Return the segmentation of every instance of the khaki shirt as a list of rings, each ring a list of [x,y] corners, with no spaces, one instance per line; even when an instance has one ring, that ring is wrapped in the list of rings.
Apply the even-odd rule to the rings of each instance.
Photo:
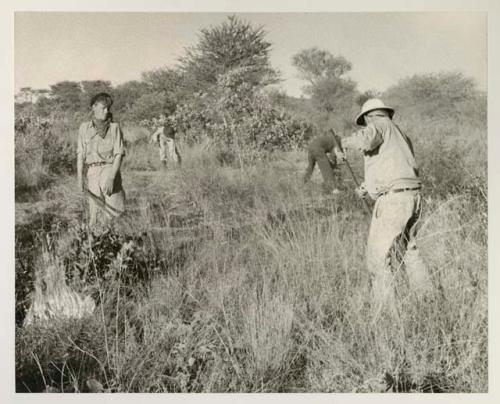
[[[418,167],[415,160],[411,142],[392,121],[389,117],[381,117],[370,123],[367,127],[356,132],[350,136],[342,139],[342,147],[361,149],[364,155],[365,173],[364,186],[372,198],[376,199],[379,195],[390,190],[405,188],[417,188],[421,186],[421,182],[418,177]]]
[[[107,163],[112,164],[116,155],[125,155],[125,150],[122,132],[118,123],[111,122],[108,130],[104,138],[97,134],[93,121],[82,123],[79,129],[77,151],[77,153],[83,155],[83,160],[86,164],[99,163]]]

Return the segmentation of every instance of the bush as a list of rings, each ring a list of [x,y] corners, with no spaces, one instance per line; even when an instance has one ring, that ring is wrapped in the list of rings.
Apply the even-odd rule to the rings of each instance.
[[[16,337],[16,383],[19,391],[43,391],[46,384],[67,391],[88,391],[87,380],[94,379],[113,392],[290,392],[417,391],[478,392],[487,391],[487,275],[486,202],[468,194],[441,197],[433,190],[426,197],[418,246],[437,280],[427,298],[420,300],[409,294],[402,304],[400,318],[383,314],[373,323],[376,312],[368,293],[370,281],[363,259],[369,221],[352,193],[345,192],[335,202],[304,190],[296,171],[276,160],[238,170],[218,165],[214,155],[196,146],[188,155],[181,172],[165,181],[160,178],[140,193],[138,215],[127,218],[130,223],[89,240],[89,235],[76,226],[60,234],[58,254],[69,272],[68,283],[89,292],[94,289],[102,297],[93,316],[83,322],[56,322],[47,329],[18,330]],[[134,248],[125,248],[132,241]]]
[[[76,154],[77,126],[80,115],[66,114],[43,119],[33,114],[16,116],[15,125],[15,174],[16,198],[21,198],[30,192],[46,188],[59,175],[74,174],[76,167]]]
[[[294,121],[286,112],[279,112],[272,108],[270,99],[266,93],[244,81],[246,68],[239,68],[231,71],[219,77],[218,83],[210,88],[209,92],[196,95],[190,103],[179,106],[173,119],[175,126],[180,130],[195,136],[190,142],[200,142],[202,134],[213,140],[220,149],[225,149],[225,154],[234,154],[239,162],[253,161],[275,151],[291,149],[301,147],[310,134],[311,126],[304,122]]]

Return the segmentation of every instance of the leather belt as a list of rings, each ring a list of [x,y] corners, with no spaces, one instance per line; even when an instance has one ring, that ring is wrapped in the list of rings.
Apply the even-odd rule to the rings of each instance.
[[[105,165],[110,164],[112,163],[102,162],[95,162],[93,163],[86,164],[88,168],[89,167],[93,167]]]
[[[380,196],[387,195],[385,194],[392,193],[398,193],[402,192],[413,191],[420,190],[421,188],[422,187],[418,187],[414,188],[401,188],[387,191],[380,194]]]

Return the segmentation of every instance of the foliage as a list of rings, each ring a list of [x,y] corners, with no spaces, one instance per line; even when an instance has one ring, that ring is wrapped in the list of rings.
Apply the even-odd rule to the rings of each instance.
[[[263,86],[277,81],[277,72],[270,66],[269,55],[271,44],[265,40],[265,32],[262,27],[255,28],[248,22],[241,20],[235,16],[231,16],[221,24],[200,30],[198,44],[186,50],[186,54],[180,60],[180,67],[191,84],[193,91],[202,91],[218,82],[220,76],[237,69],[242,68],[243,80],[253,86]]]
[[[401,114],[416,115],[428,121],[439,121],[444,124],[457,119],[462,121],[471,120],[476,123],[486,123],[486,98],[477,90],[474,80],[458,72],[442,72],[416,75],[401,80],[384,93],[384,97],[396,108],[401,111]]]
[[[155,264],[156,257],[144,247],[144,235],[128,235],[112,229],[96,232],[91,232],[85,226],[81,225],[75,228],[71,228],[61,239],[61,243],[58,247],[58,256],[66,271],[68,284],[79,291],[84,290],[90,293],[94,299],[99,299],[95,288],[99,286],[99,282],[113,283],[120,282],[121,286],[131,291],[139,289],[141,284],[144,284],[150,280],[158,263]]]
[[[128,111],[132,109],[135,103],[142,95],[146,94],[149,90],[149,86],[143,81],[134,80],[126,82],[115,87],[113,91],[114,99],[113,110],[123,115],[126,115]]]
[[[99,304],[93,315],[82,321],[60,321],[16,330],[16,391],[83,391],[136,392],[356,392],[404,391],[483,392],[488,390],[486,99],[469,78],[457,73],[423,74],[405,79],[381,95],[386,103],[396,108],[395,122],[413,139],[424,185],[423,212],[417,241],[432,278],[432,289],[422,298],[411,292],[402,300],[398,315],[376,311],[370,296],[370,278],[365,266],[364,252],[368,222],[355,195],[346,191],[333,198],[320,198],[314,183],[306,189],[298,178],[307,163],[300,149],[313,132],[331,127],[349,128],[365,98],[380,94],[374,89],[359,95],[354,82],[347,77],[352,64],[344,58],[316,48],[302,50],[292,61],[307,84],[309,98],[295,99],[264,87],[278,78],[269,61],[270,46],[263,30],[231,16],[224,24],[202,30],[199,43],[187,51],[179,69],[163,68],[144,73],[141,79],[112,88],[108,81],[60,82],[51,87],[50,96],[16,104],[16,200],[21,192],[61,203],[16,229],[16,324],[22,324],[39,252],[39,239],[48,232],[56,241],[56,255],[66,270],[66,280],[71,287],[92,295]],[[62,183],[65,175],[73,174],[77,125],[86,117],[88,95],[103,88],[113,92],[117,112],[131,121],[150,122],[161,114],[167,114],[187,145],[181,171],[148,173],[152,153],[144,129],[134,128],[124,169],[128,196],[128,215],[112,229],[97,233],[68,221],[53,226],[55,210],[66,213],[76,206],[79,221],[83,215],[80,196]],[[218,163],[237,162],[238,169]],[[37,92],[25,89],[26,98]]]
[[[296,67],[299,72],[300,77],[308,82],[308,84],[305,88],[306,94],[310,92],[313,88],[318,86],[322,81],[333,78],[337,79],[343,76],[352,69],[352,64],[342,56],[333,56],[330,52],[313,47],[313,48],[304,49],[292,57],[292,65]]]
[[[367,219],[354,195],[346,192],[333,201],[304,190],[296,171],[305,163],[303,154],[291,153],[282,156],[301,164],[293,169],[277,160],[242,170],[214,165],[215,156],[196,145],[180,175],[146,178],[129,173],[130,195],[142,195],[133,201],[139,213],[130,217],[132,233],[117,228],[103,236],[95,235],[92,241],[78,229],[61,233],[59,253],[74,276],[69,282],[76,286],[81,278],[74,262],[90,269],[95,256],[99,278],[87,278],[86,286],[98,283],[103,299],[92,317],[78,322],[56,322],[46,327],[18,329],[16,336],[16,391],[43,391],[47,385],[60,391],[88,391],[88,380],[97,380],[107,392],[359,392],[403,391],[482,392],[487,391],[487,204],[467,194],[448,196],[427,195],[418,241],[429,268],[436,278],[428,295],[421,299],[411,294],[405,296],[398,315],[379,312],[370,299],[370,280],[364,265]],[[198,223],[181,224],[173,235],[170,228],[158,228],[162,218],[199,211]],[[157,268],[159,252],[161,256],[160,269],[144,280],[135,278],[135,268]],[[130,276],[133,293],[117,278]],[[135,246],[130,250],[124,247],[132,240]]]
[[[54,177],[61,174],[74,172],[75,139],[67,134],[71,129],[71,125],[75,125],[74,121],[68,122],[68,118],[61,117],[57,118],[42,118],[33,113],[17,115],[15,122],[15,170],[16,194],[46,186],[51,182]]]
[[[238,68],[220,76],[217,84],[211,87],[209,92],[196,95],[190,103],[182,105],[178,108],[173,119],[175,126],[185,132],[195,133],[195,141],[201,141],[201,134],[205,134],[220,147],[234,152],[240,162],[261,157],[267,153],[278,150],[288,150],[293,147],[301,147],[312,129],[306,123],[293,120],[286,112],[279,112],[273,108],[266,93],[246,81],[247,68]]]
[[[357,96],[356,83],[345,75],[352,69],[352,64],[342,56],[332,55],[330,52],[313,47],[301,51],[292,57],[292,63],[297,69],[301,78],[309,83],[303,87],[305,94],[309,95],[311,104],[316,111],[313,120],[317,122],[322,131],[332,127],[343,130],[351,126],[350,122],[355,113],[353,108]]]
[[[148,92],[148,93],[141,95],[132,105],[127,112],[128,117],[134,122],[139,122],[145,119],[151,119],[159,116],[163,114],[173,112],[174,107],[167,95],[163,92]]]
[[[56,111],[77,111],[81,109],[81,101],[83,93],[80,83],[71,81],[62,81],[50,86],[50,103]]]

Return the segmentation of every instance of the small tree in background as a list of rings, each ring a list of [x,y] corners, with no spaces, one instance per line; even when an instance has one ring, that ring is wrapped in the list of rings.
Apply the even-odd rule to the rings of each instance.
[[[398,108],[403,115],[417,115],[423,119],[437,121],[446,121],[458,119],[465,120],[472,119],[477,122],[486,122],[485,108],[485,99],[477,89],[473,79],[465,76],[459,72],[442,72],[438,73],[419,74],[401,80],[395,85],[389,88],[384,94],[385,99],[391,102],[393,106]]]
[[[139,122],[145,119],[151,119],[158,116],[171,113],[176,107],[164,92],[149,92],[142,95],[137,99],[135,101],[127,111],[128,118],[135,122]]]
[[[356,83],[345,76],[352,68],[352,64],[341,55],[336,56],[327,51],[313,47],[301,51],[292,57],[292,64],[298,69],[299,77],[307,82],[303,89],[304,93],[310,96],[310,100],[316,111],[315,119],[321,131],[334,126],[343,128],[350,127],[349,123],[355,114],[354,106],[357,95]]]
[[[129,81],[119,85],[113,90],[114,100],[113,111],[122,116],[128,116],[130,110],[132,110],[135,104],[142,96],[150,91],[149,87],[146,82],[134,80],[133,81]]]
[[[75,112],[81,110],[81,101],[83,93],[80,83],[71,81],[62,81],[50,86],[51,100],[50,98],[49,103],[53,108],[55,112]]]

